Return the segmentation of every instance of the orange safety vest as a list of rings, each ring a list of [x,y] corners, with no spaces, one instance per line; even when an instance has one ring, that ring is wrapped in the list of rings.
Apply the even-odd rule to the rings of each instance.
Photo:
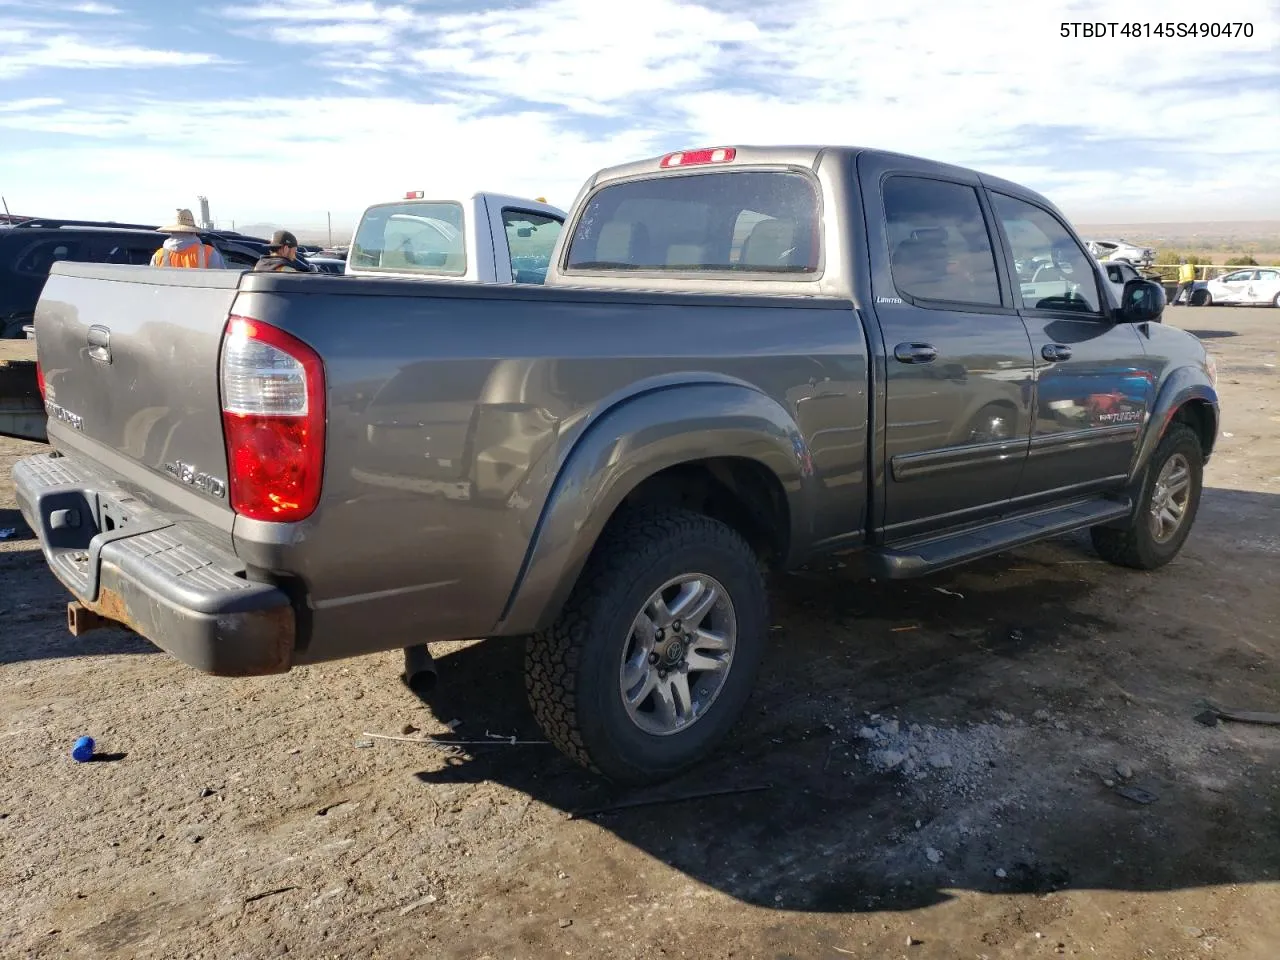
[[[151,266],[168,267],[192,267],[205,268],[214,249],[206,243],[179,251],[172,251],[162,248],[156,251],[151,262]]]

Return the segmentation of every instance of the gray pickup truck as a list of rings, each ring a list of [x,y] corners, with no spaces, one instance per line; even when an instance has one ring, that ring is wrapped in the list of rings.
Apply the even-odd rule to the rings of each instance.
[[[116,621],[200,670],[228,676],[284,672],[294,666],[400,648],[421,668],[429,642],[496,636],[526,637],[528,701],[547,735],[575,760],[620,783],[658,782],[700,761],[728,732],[745,706],[769,634],[764,574],[836,553],[857,557],[867,575],[907,579],[1085,527],[1104,559],[1145,570],[1173,560],[1191,530],[1219,420],[1214,367],[1198,339],[1161,323],[1163,289],[1137,278],[1117,296],[1060,211],[1032,190],[969,170],[866,148],[734,148],[682,152],[597,173],[581,190],[540,287],[56,264],[36,310],[38,355],[52,449],[14,467],[17,496],[54,572],[74,596],[67,613],[74,633]]]

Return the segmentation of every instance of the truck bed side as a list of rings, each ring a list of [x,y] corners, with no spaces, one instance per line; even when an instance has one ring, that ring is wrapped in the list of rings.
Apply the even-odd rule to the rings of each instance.
[[[867,434],[867,347],[850,302],[821,298],[670,295],[353,279],[321,287],[311,278],[248,274],[232,310],[278,327],[309,343],[325,360],[328,418],[323,498],[314,516],[294,526],[235,520],[237,555],[258,568],[296,573],[307,584],[315,631],[300,660],[317,660],[419,642],[531,630],[545,605],[526,594],[508,611],[518,581],[550,591],[558,577],[542,577],[538,564],[571,570],[570,544],[547,541],[591,521],[647,475],[685,459],[739,458],[765,468],[784,489],[790,515],[789,552],[801,555],[814,545],[863,535]]]

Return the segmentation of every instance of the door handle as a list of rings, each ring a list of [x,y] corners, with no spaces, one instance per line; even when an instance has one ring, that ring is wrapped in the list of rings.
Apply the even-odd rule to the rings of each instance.
[[[104,364],[110,364],[112,360],[110,344],[110,332],[108,327],[94,324],[88,328],[86,339],[89,358]]]
[[[938,355],[937,348],[930,344],[924,343],[901,343],[894,347],[894,358],[903,363],[929,363],[936,359]]]
[[[1069,347],[1059,344],[1050,343],[1043,346],[1041,352],[1042,357],[1047,361],[1051,362],[1064,361],[1070,359],[1072,355],[1072,351]]]

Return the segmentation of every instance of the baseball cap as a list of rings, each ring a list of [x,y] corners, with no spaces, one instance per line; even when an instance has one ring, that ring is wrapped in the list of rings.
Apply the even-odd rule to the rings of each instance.
[[[273,233],[269,246],[272,250],[287,246],[297,247],[298,243],[296,236],[288,230],[278,230]]]

